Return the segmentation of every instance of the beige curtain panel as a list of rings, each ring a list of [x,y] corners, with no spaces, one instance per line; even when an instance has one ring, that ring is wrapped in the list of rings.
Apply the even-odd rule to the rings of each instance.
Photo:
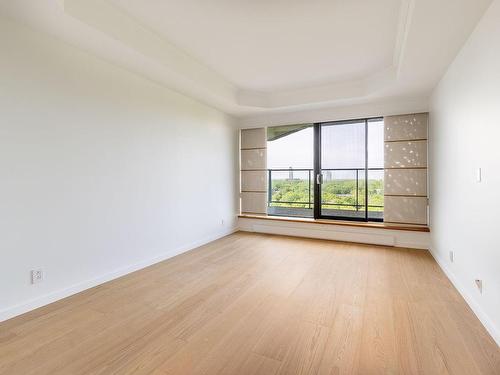
[[[428,225],[428,210],[427,169],[428,165],[427,154],[428,113],[406,115],[390,116],[384,118],[384,166],[385,172],[384,185],[384,221],[391,223]]]
[[[256,128],[254,129],[242,129],[240,133],[240,209],[241,213],[256,214],[267,214],[267,156],[266,154],[267,140],[266,128]]]

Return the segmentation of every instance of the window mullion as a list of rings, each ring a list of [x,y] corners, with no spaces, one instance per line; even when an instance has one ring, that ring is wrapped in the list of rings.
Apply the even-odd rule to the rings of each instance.
[[[368,119],[365,119],[365,221],[368,221]]]

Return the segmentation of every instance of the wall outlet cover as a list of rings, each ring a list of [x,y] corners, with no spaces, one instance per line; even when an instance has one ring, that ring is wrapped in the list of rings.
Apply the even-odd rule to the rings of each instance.
[[[31,283],[34,284],[39,283],[43,281],[43,270],[39,269],[37,270],[31,270]]]

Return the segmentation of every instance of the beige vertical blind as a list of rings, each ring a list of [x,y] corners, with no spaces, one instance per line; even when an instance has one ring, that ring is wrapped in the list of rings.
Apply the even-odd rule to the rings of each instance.
[[[385,172],[384,185],[384,221],[390,223],[397,223],[427,225],[428,212],[427,169],[428,165],[427,154],[428,113],[384,117],[384,166]]]
[[[255,129],[242,129],[240,135],[240,209],[241,213],[263,214],[267,214],[267,157],[266,153],[267,141],[266,128],[257,128]]]

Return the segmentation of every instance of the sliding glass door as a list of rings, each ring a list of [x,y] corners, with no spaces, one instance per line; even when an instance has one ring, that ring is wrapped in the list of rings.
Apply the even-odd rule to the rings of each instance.
[[[364,221],[383,221],[383,188],[384,171],[383,167],[384,141],[383,135],[384,125],[382,118],[375,118],[273,127],[267,128],[267,182],[268,188],[267,211],[269,215]]]
[[[315,124],[315,218],[366,221],[383,221],[383,119],[363,119],[355,120],[330,122]]]
[[[319,125],[320,151],[319,162],[320,160],[318,183],[320,190],[319,199],[320,217],[324,218],[345,219],[357,219],[364,220],[366,216],[366,203],[365,199],[366,181],[366,121],[358,121],[323,123]]]

